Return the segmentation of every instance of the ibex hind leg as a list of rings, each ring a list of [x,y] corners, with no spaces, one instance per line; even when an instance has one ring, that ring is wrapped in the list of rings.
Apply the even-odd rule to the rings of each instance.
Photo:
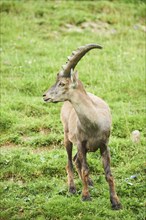
[[[79,165],[80,163],[80,173],[83,185],[82,194],[82,200],[85,201],[90,201],[91,199],[88,187],[89,171],[89,170],[86,158],[87,151],[86,148],[86,141],[82,142],[80,142],[78,143],[78,147],[77,160]]]
[[[109,186],[110,196],[110,200],[112,205],[112,209],[113,209],[117,210],[122,208],[122,206],[121,205],[118,197],[115,190],[115,186],[114,179],[111,172],[110,165],[110,155],[109,148],[105,145],[103,145],[100,149],[101,154],[102,158],[103,166],[104,168],[106,181],[108,182]]]
[[[78,157],[78,153],[77,152],[73,159],[74,163],[75,163],[76,169],[80,178],[82,179],[81,170],[81,165],[80,161]],[[93,186],[93,182],[91,178],[88,176],[88,186]]]
[[[66,136],[65,136],[64,140],[67,153],[68,158],[68,162],[66,168],[67,173],[68,177],[68,182],[69,192],[73,194],[76,193],[76,188],[74,182],[73,166],[72,159],[72,146],[73,146],[71,142],[70,142]]]

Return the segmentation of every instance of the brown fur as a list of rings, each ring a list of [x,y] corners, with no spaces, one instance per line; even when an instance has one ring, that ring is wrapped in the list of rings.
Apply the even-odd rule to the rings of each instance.
[[[44,96],[44,100],[50,102],[56,102],[65,101],[61,111],[61,118],[64,128],[64,143],[67,151],[68,157],[67,169],[69,190],[72,194],[76,192],[76,188],[74,182],[73,170],[72,153],[72,148],[73,144],[77,146],[77,153],[74,158],[74,161],[79,175],[82,180],[83,184],[82,197],[83,200],[90,200],[90,196],[88,188],[88,185],[93,185],[92,181],[89,176],[89,170],[88,165],[86,160],[86,156],[87,152],[93,152],[100,148],[106,179],[109,185],[110,194],[110,198],[112,205],[113,209],[119,209],[121,206],[118,198],[115,191],[114,179],[111,173],[110,166],[110,156],[108,146],[109,139],[111,127],[111,116],[109,108],[107,104],[100,98],[90,93],[86,93],[86,92],[82,84],[77,78],[77,73],[74,73],[74,75],[69,77],[58,76],[56,83],[52,88],[47,91]]]

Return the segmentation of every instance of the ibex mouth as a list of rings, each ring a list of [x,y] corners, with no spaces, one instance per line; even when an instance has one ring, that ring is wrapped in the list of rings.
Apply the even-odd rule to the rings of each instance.
[[[58,101],[54,101],[54,100],[50,98],[47,98],[43,100],[46,102],[58,103]]]
[[[44,101],[47,102],[51,102],[53,100],[51,98],[47,98],[45,99],[44,97]]]

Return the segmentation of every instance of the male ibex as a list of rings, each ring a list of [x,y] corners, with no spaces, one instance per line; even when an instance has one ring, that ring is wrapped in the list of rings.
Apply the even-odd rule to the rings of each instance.
[[[69,191],[74,194],[76,191],[73,174],[72,149],[73,144],[77,145],[77,152],[73,159],[75,163],[78,173],[81,178],[83,183],[82,198],[84,200],[90,200],[90,196],[88,188],[88,185],[92,185],[92,181],[89,177],[89,171],[86,159],[86,153],[96,151],[99,147],[102,158],[106,179],[109,185],[110,195],[110,200],[112,204],[112,209],[120,209],[121,207],[118,197],[115,190],[114,179],[111,173],[110,166],[110,155],[108,145],[111,127],[111,116],[109,108],[107,104],[103,100],[96,96],[90,93],[86,92],[80,80],[78,80],[78,76],[77,72],[73,72],[75,67],[79,61],[88,51],[92,49],[97,48],[101,49],[102,47],[96,44],[91,44],[80,47],[77,51],[73,51],[71,56],[68,59],[67,63],[63,66],[63,70],[58,73],[56,82],[43,96],[45,102],[50,102],[55,103],[60,102],[64,102],[61,113],[61,117],[64,128],[64,141],[68,157],[67,171],[68,175],[68,179]]]

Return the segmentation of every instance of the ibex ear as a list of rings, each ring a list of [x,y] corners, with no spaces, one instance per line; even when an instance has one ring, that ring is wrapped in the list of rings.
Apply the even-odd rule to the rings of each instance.
[[[72,83],[72,87],[75,88],[77,87],[78,83],[78,73],[76,70],[74,73],[73,69],[71,69],[70,74],[70,78]]]

